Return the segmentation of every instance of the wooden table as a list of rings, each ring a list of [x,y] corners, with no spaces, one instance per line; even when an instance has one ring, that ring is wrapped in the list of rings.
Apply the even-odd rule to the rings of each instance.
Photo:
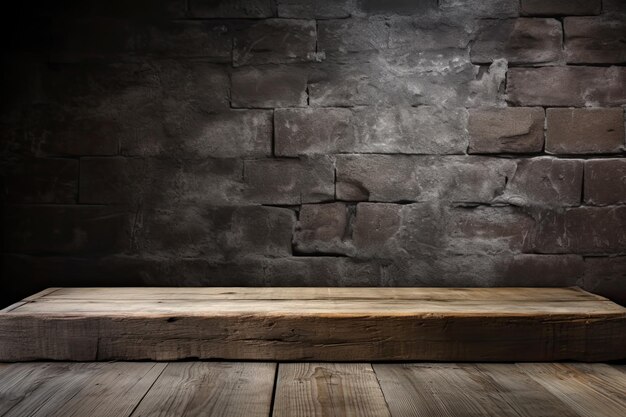
[[[322,361],[550,361],[563,360],[602,361],[626,358],[626,309],[606,299],[575,288],[50,288],[0,312],[0,361],[55,360],[79,361],[118,360],[159,360],[197,359]]]

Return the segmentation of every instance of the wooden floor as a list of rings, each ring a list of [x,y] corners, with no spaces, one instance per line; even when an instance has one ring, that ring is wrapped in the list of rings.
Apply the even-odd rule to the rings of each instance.
[[[571,360],[599,362],[626,358],[626,309],[606,299],[577,288],[52,288],[22,301],[0,312],[0,361],[57,360],[73,361],[215,359],[235,360],[361,362],[379,361],[528,362]]]
[[[556,363],[530,364],[446,364],[410,363],[392,364],[344,363],[176,362],[108,362],[90,363],[38,362],[28,363],[0,364],[0,416],[118,417],[133,416],[297,417],[318,416],[357,417],[462,416],[527,417],[626,417],[626,365]]]

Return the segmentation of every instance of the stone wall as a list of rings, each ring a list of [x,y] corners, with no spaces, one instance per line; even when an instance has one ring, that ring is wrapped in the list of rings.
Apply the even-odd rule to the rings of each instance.
[[[624,114],[626,94],[626,3],[622,0],[238,0],[82,1],[48,2],[23,10],[4,28],[2,124],[3,218],[2,301],[6,303],[47,286],[147,285],[302,286],[580,286],[626,303],[626,174]]]

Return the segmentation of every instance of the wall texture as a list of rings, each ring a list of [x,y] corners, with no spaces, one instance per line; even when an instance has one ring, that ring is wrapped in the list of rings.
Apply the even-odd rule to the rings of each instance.
[[[5,303],[47,286],[68,285],[540,286],[581,286],[626,303],[626,176],[624,108],[626,99],[626,0],[241,0],[103,1],[46,2],[12,17],[4,29],[2,123],[3,218],[2,299]]]

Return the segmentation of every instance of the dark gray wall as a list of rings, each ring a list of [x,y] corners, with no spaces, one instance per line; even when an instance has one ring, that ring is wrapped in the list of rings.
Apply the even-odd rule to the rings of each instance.
[[[625,2],[618,0],[565,1],[561,0],[371,0],[103,1],[46,2],[5,16],[3,63],[2,135],[3,211],[2,303],[48,286],[147,285],[580,286],[626,302],[626,160],[624,156],[624,109],[626,102]]]

